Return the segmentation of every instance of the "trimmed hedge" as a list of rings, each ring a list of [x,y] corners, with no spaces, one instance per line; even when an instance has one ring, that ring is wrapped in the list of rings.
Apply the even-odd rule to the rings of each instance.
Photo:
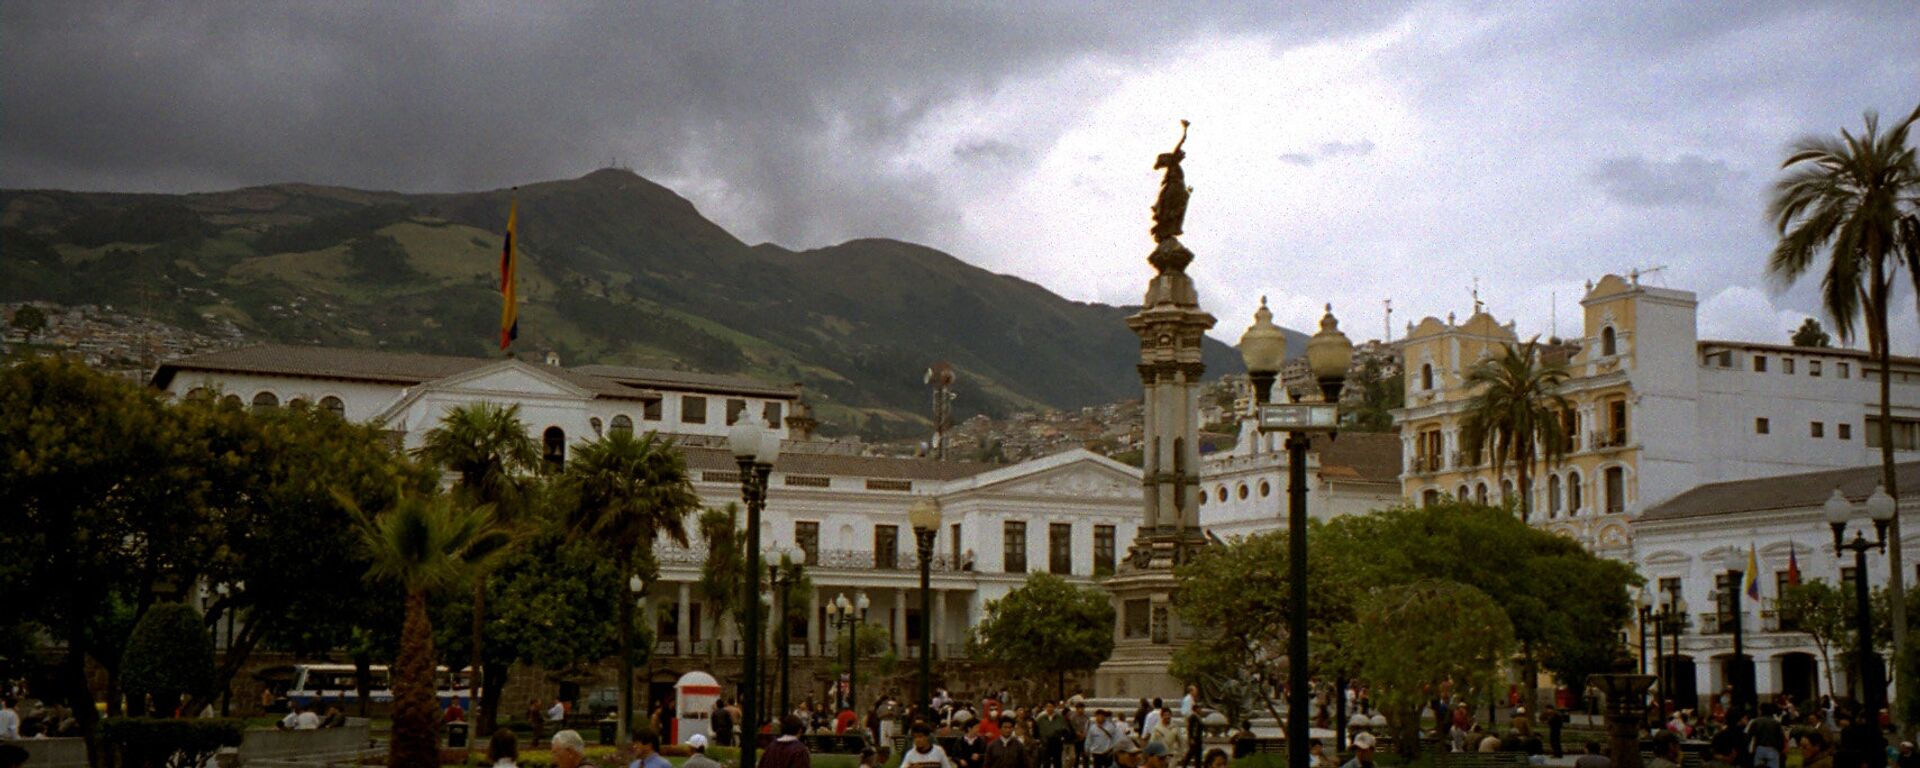
[[[168,719],[123,717],[106,719],[100,723],[101,742],[110,768],[198,768],[222,747],[238,747],[243,739],[244,721],[236,719]]]
[[[122,684],[130,703],[131,715],[164,715],[173,712],[185,695],[198,705],[211,689],[215,675],[213,643],[200,612],[179,602],[153,605],[131,631],[122,659]],[[155,712],[145,712],[145,699],[150,696]]]

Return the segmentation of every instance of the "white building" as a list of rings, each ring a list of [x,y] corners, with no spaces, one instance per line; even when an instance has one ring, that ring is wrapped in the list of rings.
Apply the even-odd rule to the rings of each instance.
[[[415,448],[450,408],[477,402],[514,403],[551,462],[564,463],[569,447],[611,429],[657,431],[682,445],[703,505],[719,507],[742,498],[737,466],[724,441],[729,425],[744,413],[763,419],[786,439],[770,479],[760,541],[768,553],[784,546],[806,561],[814,590],[805,619],[790,627],[792,653],[802,661],[831,652],[833,638],[824,607],[839,594],[869,597],[869,621],[890,630],[899,658],[916,657],[921,633],[930,626],[935,654],[956,658],[987,603],[1018,587],[1030,572],[1052,572],[1084,585],[1113,572],[1118,555],[1133,541],[1141,519],[1142,475],[1136,468],[1078,449],[1013,465],[847,455],[847,445],[811,439],[812,419],[797,390],[734,377],[592,365],[569,368],[514,359],[467,358],[290,346],[258,346],[167,361],[152,375],[151,384],[177,397],[218,394],[264,409],[302,400],[354,420],[384,423],[405,448]],[[704,551],[697,540],[692,548],[660,547],[661,579],[647,589],[660,645],[654,682],[671,681],[686,667],[700,666],[710,643],[719,642],[724,656],[739,653],[738,630],[703,607],[697,588]],[[921,616],[913,532],[905,519],[909,503],[921,495],[939,499],[945,516],[934,545],[931,620]]]
[[[1854,467],[1877,461],[1878,375],[1862,351],[1697,339],[1697,299],[1692,292],[1642,285],[1637,279],[1608,275],[1588,288],[1579,336],[1541,352],[1564,359],[1572,375],[1561,388],[1575,409],[1566,426],[1571,439],[1562,464],[1535,467],[1531,504],[1534,523],[1568,534],[1598,551],[1625,559],[1634,533],[1628,523],[1643,511],[1703,484],[1820,469]],[[1427,502],[1445,495],[1494,501],[1512,493],[1513,468],[1498,477],[1485,457],[1474,463],[1463,441],[1467,406],[1474,393],[1463,380],[1470,367],[1522,338],[1513,327],[1481,311],[1461,323],[1429,317],[1410,325],[1404,344],[1406,407],[1394,414],[1404,442],[1403,494]],[[1920,359],[1896,358],[1893,362],[1894,441],[1903,461],[1920,457]]]
[[[1792,621],[1773,609],[1794,562],[1802,579],[1851,584],[1854,561],[1852,553],[1837,559],[1823,506],[1837,486],[1858,510],[1849,531],[1865,530],[1869,542],[1875,537],[1862,503],[1880,483],[1881,467],[1873,466],[1780,475],[1702,485],[1649,508],[1635,521],[1633,563],[1646,578],[1658,604],[1669,604],[1672,594],[1682,597],[1690,625],[1679,637],[1680,675],[1700,696],[1718,692],[1725,687],[1724,661],[1732,652],[1732,615],[1721,599],[1729,588],[1730,561],[1743,567],[1751,547],[1758,555],[1759,606],[1744,597],[1743,650],[1754,659],[1756,692],[1762,697],[1785,691],[1805,702],[1818,693],[1832,693],[1828,683],[1847,693],[1846,647],[1828,649],[1831,659],[1824,658],[1806,634],[1792,630]],[[1920,461],[1898,465],[1898,496],[1905,498],[1920,492]],[[1902,553],[1920,581],[1920,524],[1909,519]],[[1869,581],[1876,589],[1887,582],[1887,555],[1870,551],[1867,556]],[[1685,681],[1675,686],[1680,707],[1691,701]]]
[[[1201,466],[1200,523],[1209,533],[1222,539],[1284,529],[1287,515],[1288,463],[1283,433],[1260,434],[1251,420],[1244,420],[1239,441],[1233,449],[1203,456]],[[1400,491],[1400,440],[1396,434],[1348,432],[1330,440],[1326,434],[1314,434],[1306,455],[1308,513],[1312,518],[1322,520],[1341,515],[1360,514],[1405,503]]]

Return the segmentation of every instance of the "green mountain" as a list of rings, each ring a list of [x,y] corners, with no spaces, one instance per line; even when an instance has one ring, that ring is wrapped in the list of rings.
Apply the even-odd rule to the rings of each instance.
[[[772,382],[804,382],[828,422],[875,437],[903,434],[925,423],[930,400],[921,378],[930,362],[948,359],[960,372],[956,416],[1040,407],[1075,407],[1138,396],[1137,340],[1122,323],[1131,308],[1072,302],[1028,281],[979,269],[940,251],[904,242],[869,239],[798,252],[767,244],[749,246],[702,216],[684,197],[627,171],[603,169],[578,179],[531,184],[518,188],[522,307],[518,350],[531,356],[554,349],[568,363],[603,362],[745,374]],[[0,190],[0,301],[43,300],[69,304],[115,304],[194,330],[223,319],[264,340],[472,355],[496,354],[499,304],[495,281],[510,190],[448,194],[407,194],[282,183],[218,193],[167,195]],[[1205,363],[1214,375],[1241,370],[1232,348],[1210,340]]]

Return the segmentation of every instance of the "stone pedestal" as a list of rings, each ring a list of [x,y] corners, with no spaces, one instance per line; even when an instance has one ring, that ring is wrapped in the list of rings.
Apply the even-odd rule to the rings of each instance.
[[[1119,574],[1107,581],[1106,586],[1112,594],[1116,611],[1115,642],[1113,654],[1095,673],[1095,696],[1102,699],[1177,698],[1184,687],[1167,671],[1180,634],[1171,600],[1176,580],[1170,568]]]

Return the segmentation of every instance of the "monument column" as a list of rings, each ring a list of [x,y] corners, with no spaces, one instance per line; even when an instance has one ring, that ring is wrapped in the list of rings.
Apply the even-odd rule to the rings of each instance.
[[[1182,688],[1166,669],[1183,635],[1169,602],[1176,585],[1172,570],[1207,542],[1198,522],[1199,469],[1197,388],[1203,374],[1202,341],[1215,319],[1200,308],[1194,283],[1184,270],[1195,256],[1179,242],[1190,189],[1185,186],[1182,168],[1186,121],[1176,149],[1159,156],[1154,167],[1167,171],[1154,210],[1153,237],[1157,245],[1147,260],[1154,269],[1140,311],[1125,320],[1141,341],[1137,369],[1143,385],[1143,523],[1123,562],[1106,585],[1113,595],[1117,622],[1114,654],[1094,675],[1097,697],[1177,697]]]

